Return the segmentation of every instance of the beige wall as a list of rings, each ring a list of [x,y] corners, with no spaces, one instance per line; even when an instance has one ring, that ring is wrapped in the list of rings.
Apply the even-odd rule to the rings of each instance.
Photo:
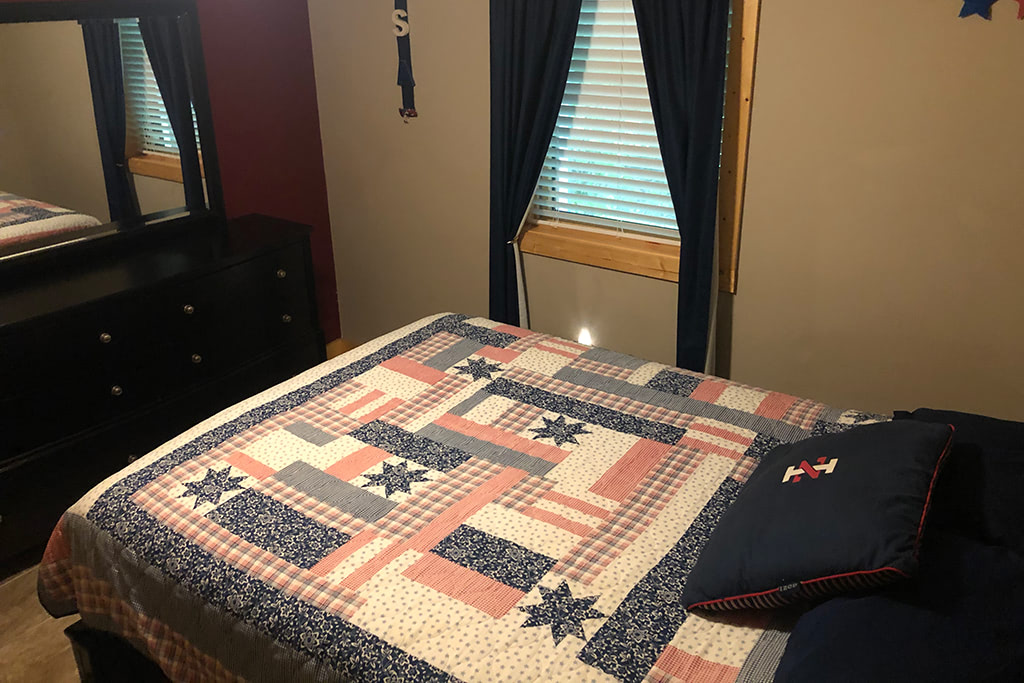
[[[410,8],[418,119],[404,125],[399,117],[400,91],[396,85],[397,53],[390,18],[393,9],[384,2],[339,2],[335,0],[309,0],[309,7],[344,337],[361,342],[423,316],[445,310],[487,315],[487,235],[489,219],[489,28],[487,3],[464,0],[434,0]],[[662,308],[673,285],[539,258],[529,260],[526,268],[533,328],[575,338],[582,318],[589,320],[596,342],[628,352],[666,359],[672,357],[674,307]],[[631,297],[633,302],[645,301],[643,315],[638,316]]]
[[[957,20],[955,10],[924,1],[843,5],[775,0],[764,4],[739,295],[724,299],[719,330],[719,367],[737,379],[854,407],[881,410],[932,404],[1024,418],[1024,361],[1016,349],[1024,335],[1019,298],[1024,270],[1010,267],[1022,251],[1021,134],[1021,27],[1000,3],[993,22]],[[484,315],[487,309],[488,137],[488,27],[486,2],[435,0],[412,8],[412,42],[420,118],[405,126],[399,119],[395,43],[387,3],[310,0],[311,24],[344,335],[359,342],[432,312],[451,310]],[[673,358],[676,289],[671,284],[528,256],[525,273],[534,329],[574,337],[585,323],[601,345],[658,360]]]
[[[23,24],[0,24],[0,189],[72,209],[108,221],[109,217],[81,28],[74,22],[47,22]],[[183,206],[184,200],[182,184],[137,175],[136,186],[143,213]]]
[[[731,371],[733,378],[849,406],[883,411],[925,405],[978,411],[1024,420],[1024,229],[1024,126],[1020,125],[1024,102],[1024,24],[1015,20],[1016,4],[997,3],[993,21],[956,18],[957,7],[921,0],[896,3],[809,3],[796,0],[763,2],[738,296],[733,303]]]
[[[81,29],[76,22],[48,22],[31,24],[0,24],[0,189],[65,207],[94,216],[105,222],[109,220]]]
[[[526,254],[524,258],[526,285],[530,308],[531,328],[575,340],[584,326],[590,331],[594,344],[651,360],[671,364],[675,364],[675,336],[677,284],[643,277]]]
[[[343,331],[346,337],[360,342],[428,314],[449,310],[479,315],[487,313],[487,260],[489,125],[488,3],[459,0],[431,0],[411,7],[413,66],[417,82],[416,103],[422,117],[405,125],[399,117],[400,91],[396,85],[397,53],[390,17],[394,7],[385,2],[339,2],[335,0],[309,0],[310,18]]]

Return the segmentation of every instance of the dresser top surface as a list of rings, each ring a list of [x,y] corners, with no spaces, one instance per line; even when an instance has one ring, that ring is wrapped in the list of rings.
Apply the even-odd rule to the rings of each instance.
[[[148,237],[105,244],[100,248],[55,251],[51,258],[36,258],[32,263],[0,264],[0,332],[19,323],[100,299],[153,286],[182,277],[192,277],[217,270],[305,239],[310,230],[307,226],[266,216],[250,215],[219,223],[197,223],[178,227],[168,226]]]

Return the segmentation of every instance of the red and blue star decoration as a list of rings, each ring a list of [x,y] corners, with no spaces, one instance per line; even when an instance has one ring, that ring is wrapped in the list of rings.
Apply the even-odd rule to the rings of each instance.
[[[963,0],[963,6],[959,15],[962,19],[974,15],[979,16],[987,20],[991,20],[992,16],[992,5],[999,0]],[[1020,6],[1018,13],[1018,19],[1024,20],[1024,0],[1016,0]]]

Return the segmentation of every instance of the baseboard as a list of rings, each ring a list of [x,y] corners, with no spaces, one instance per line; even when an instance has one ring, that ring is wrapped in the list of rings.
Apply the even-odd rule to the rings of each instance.
[[[356,347],[357,345],[344,338],[340,338],[328,343],[326,347],[327,358],[330,359],[334,358]]]

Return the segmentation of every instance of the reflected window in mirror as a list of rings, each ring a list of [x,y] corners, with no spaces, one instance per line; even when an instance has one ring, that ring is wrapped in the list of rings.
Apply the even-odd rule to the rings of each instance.
[[[137,176],[144,176],[180,182],[182,178],[178,145],[146,49],[137,18],[118,20],[121,46],[127,118],[127,149],[129,168]],[[192,123],[196,146],[200,151],[200,166],[202,162],[197,119],[193,105],[192,110]]]
[[[0,4],[0,260],[100,237],[142,235],[154,224],[166,226],[180,221],[223,217],[223,209],[198,27],[192,0],[155,0],[141,5],[117,0],[78,0],[63,2]]]

